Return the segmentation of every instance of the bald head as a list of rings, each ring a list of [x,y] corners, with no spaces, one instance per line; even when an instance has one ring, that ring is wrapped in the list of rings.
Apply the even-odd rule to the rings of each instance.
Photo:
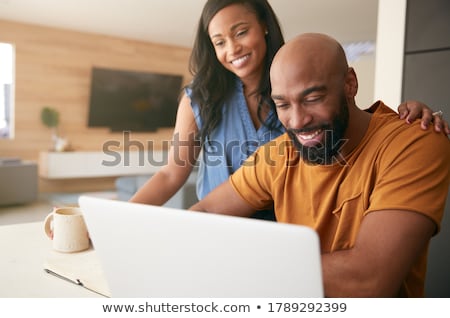
[[[317,33],[306,33],[298,36],[285,44],[278,52],[274,58],[271,69],[271,77],[276,81],[277,76],[289,74],[293,71],[302,72],[311,72],[316,75],[320,76],[346,74],[348,67],[346,57],[342,46],[334,39],[326,35]]]

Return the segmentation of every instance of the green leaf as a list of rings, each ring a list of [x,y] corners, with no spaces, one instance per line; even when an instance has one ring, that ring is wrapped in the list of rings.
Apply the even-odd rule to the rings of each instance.
[[[41,112],[41,119],[44,125],[50,128],[57,127],[59,123],[59,112],[53,108],[49,107],[44,107]]]

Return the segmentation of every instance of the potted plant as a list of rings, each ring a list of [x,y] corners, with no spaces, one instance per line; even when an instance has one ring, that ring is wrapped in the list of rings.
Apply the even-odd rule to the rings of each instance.
[[[67,140],[59,135],[59,112],[55,109],[46,105],[41,112],[41,120],[43,124],[47,127],[51,129],[52,133],[52,151],[56,151],[60,152],[68,149],[68,144]]]

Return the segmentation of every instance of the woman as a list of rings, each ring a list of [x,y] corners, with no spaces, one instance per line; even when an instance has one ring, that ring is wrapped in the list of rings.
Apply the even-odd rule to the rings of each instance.
[[[284,41],[276,15],[266,0],[210,0],[205,4],[199,23],[190,62],[190,70],[193,75],[193,80],[185,90],[180,102],[175,126],[173,144],[169,152],[167,165],[161,168],[129,201],[157,205],[162,205],[174,195],[186,181],[198,159],[199,167],[197,186],[197,194],[200,199],[228,178],[256,148],[283,133],[283,129],[276,115],[264,101],[270,100],[269,68],[273,57]],[[422,115],[422,125],[425,129],[432,119],[431,110],[421,103],[410,102],[399,106],[400,117],[411,121]],[[449,131],[447,123],[442,121],[438,116],[434,116],[436,131],[445,128]],[[273,219],[273,213],[261,212],[258,218]]]

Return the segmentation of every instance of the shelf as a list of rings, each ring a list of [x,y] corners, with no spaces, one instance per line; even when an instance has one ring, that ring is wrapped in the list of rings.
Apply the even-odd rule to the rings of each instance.
[[[110,177],[131,175],[154,174],[165,164],[167,152],[157,151],[150,154],[146,152],[135,151],[127,152],[112,152],[108,153],[102,152],[76,151],[72,152],[41,152],[39,159],[39,176],[43,178],[52,179],[85,178]]]

